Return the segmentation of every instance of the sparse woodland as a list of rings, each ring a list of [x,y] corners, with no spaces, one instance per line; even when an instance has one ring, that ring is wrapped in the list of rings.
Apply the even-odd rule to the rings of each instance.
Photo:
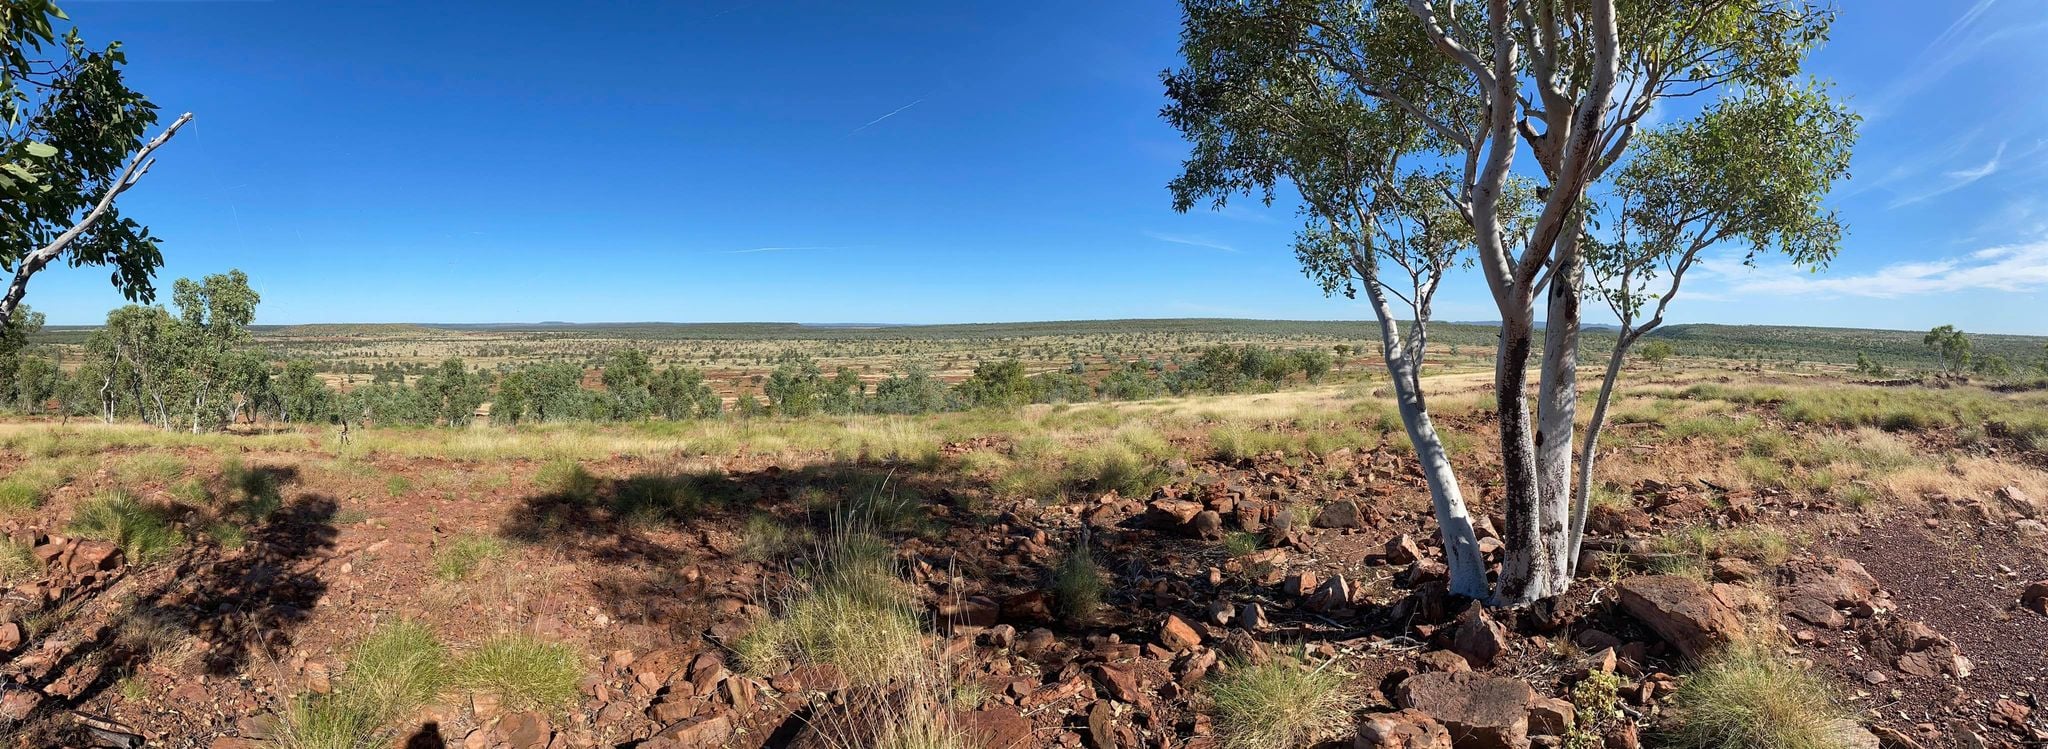
[[[1164,75],[1164,118],[1189,146],[1169,195],[1179,210],[1299,199],[1303,289],[1364,300],[1372,321],[1163,320],[840,327],[767,324],[263,325],[261,281],[234,269],[155,287],[168,243],[119,209],[192,115],[161,123],[155,103],[127,87],[122,47],[85,40],[48,0],[0,0],[0,261],[11,275],[0,319],[0,747],[691,749],[715,747],[1377,749],[2018,749],[2048,743],[2048,658],[2048,339],[1973,333],[1665,324],[1703,252],[1732,250],[1818,269],[1836,258],[1844,228],[1823,198],[1846,174],[1860,118],[1804,65],[1846,8],[1796,2],[1182,0],[1181,58]],[[99,267],[130,302],[94,326],[54,327],[28,304],[33,276]],[[1434,320],[1441,286],[1480,283],[1497,323]]]

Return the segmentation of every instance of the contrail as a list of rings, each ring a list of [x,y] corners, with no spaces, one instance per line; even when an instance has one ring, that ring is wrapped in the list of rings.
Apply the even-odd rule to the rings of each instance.
[[[873,125],[888,119],[902,112],[915,106],[929,97],[920,97],[920,98],[866,123],[848,133],[848,137],[862,131]]]

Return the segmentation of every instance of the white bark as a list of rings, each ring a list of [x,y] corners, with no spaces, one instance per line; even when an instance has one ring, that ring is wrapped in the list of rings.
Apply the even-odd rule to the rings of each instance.
[[[1362,279],[1379,323],[1385,361],[1395,390],[1397,406],[1431,494],[1450,578],[1449,592],[1482,600],[1488,596],[1485,563],[1479,549],[1475,530],[1447,451],[1426,408],[1420,384],[1420,363],[1403,345],[1397,321],[1378,279],[1368,276]]]

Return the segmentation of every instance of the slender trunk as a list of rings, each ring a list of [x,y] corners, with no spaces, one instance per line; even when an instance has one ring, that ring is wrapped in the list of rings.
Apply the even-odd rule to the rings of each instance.
[[[1575,547],[1570,542],[1573,437],[1577,408],[1577,372],[1584,266],[1578,243],[1582,215],[1575,210],[1567,219],[1557,247],[1558,263],[1551,277],[1538,394],[1538,430],[1536,435],[1541,546],[1538,553],[1549,558],[1543,568],[1548,576],[1534,582],[1534,597],[1545,598],[1563,594],[1570,587]]]
[[[1607,413],[1612,393],[1624,362],[1626,350],[1635,338],[1627,320],[1623,320],[1617,339],[1609,360],[1586,432],[1580,459],[1576,496],[1572,511],[1569,544],[1571,556],[1571,574],[1576,576],[1578,559],[1590,510],[1595,461],[1598,456],[1598,441]]]
[[[1548,558],[1538,553],[1541,543],[1540,495],[1537,480],[1534,433],[1526,390],[1528,361],[1533,348],[1533,303],[1525,300],[1502,307],[1503,321],[1497,355],[1495,384],[1502,459],[1503,502],[1507,553],[1494,592],[1495,604],[1512,605],[1532,602],[1541,596],[1531,584],[1546,578]]]
[[[1477,537],[1456,476],[1443,443],[1426,408],[1420,386],[1418,363],[1411,352],[1404,351],[1397,321],[1376,279],[1368,278],[1364,282],[1379,322],[1386,364],[1394,386],[1398,408],[1430,491],[1444,549],[1452,593],[1482,600],[1488,595],[1485,561],[1479,551]]]

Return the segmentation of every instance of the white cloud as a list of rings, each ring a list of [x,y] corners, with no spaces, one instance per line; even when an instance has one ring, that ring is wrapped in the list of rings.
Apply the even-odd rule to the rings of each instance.
[[[1728,294],[1740,296],[1778,296],[1859,297],[1883,299],[1976,291],[2027,292],[2048,289],[2048,238],[2025,243],[1990,247],[1956,258],[1895,263],[1868,273],[1827,277],[1787,264],[1746,267],[1738,255],[1726,255],[1704,260],[1700,269],[1728,286]]]
[[[1199,235],[1193,235],[1175,234],[1151,231],[1144,231],[1144,236],[1158,241],[1234,253],[1239,252],[1236,247]]]
[[[1975,166],[1942,172],[1942,181],[1930,187],[1916,192],[1900,195],[1888,205],[1892,208],[1898,208],[1945,194],[1960,189],[1999,172],[2005,155],[2007,143],[2001,142],[1987,161]]]

